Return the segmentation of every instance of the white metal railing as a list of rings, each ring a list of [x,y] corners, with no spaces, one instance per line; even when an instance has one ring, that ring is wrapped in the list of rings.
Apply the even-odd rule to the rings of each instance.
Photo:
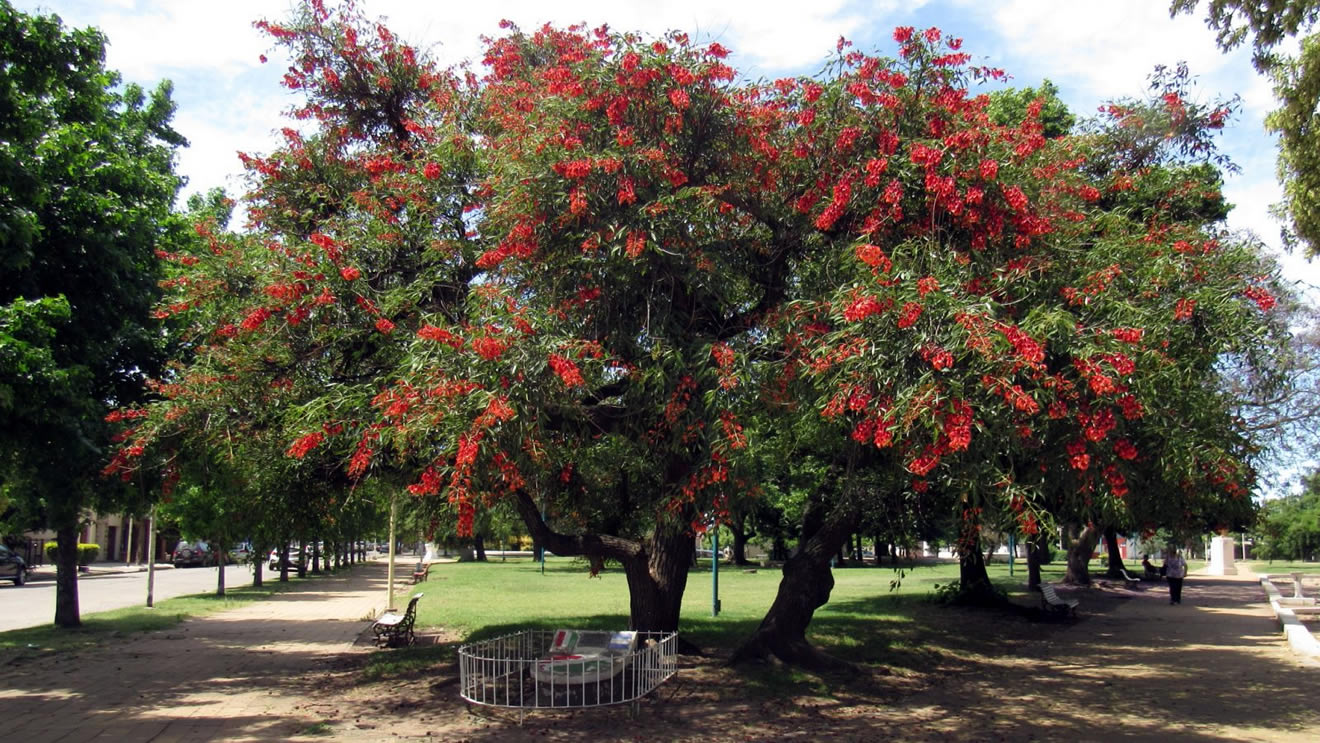
[[[676,646],[677,633],[635,632],[635,640],[628,649],[599,656],[554,654],[556,635],[566,630],[537,630],[522,631],[459,647],[461,697],[477,705],[525,709],[580,708],[636,702],[677,672]]]

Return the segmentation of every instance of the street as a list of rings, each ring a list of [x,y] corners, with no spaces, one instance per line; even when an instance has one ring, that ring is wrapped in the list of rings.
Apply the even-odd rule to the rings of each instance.
[[[0,584],[0,631],[4,631],[53,623],[55,596],[54,568],[45,566],[34,573],[31,581],[22,586],[14,586],[9,580]],[[104,572],[108,565],[91,574],[79,575],[79,606],[82,615],[135,605],[145,605],[147,578],[145,569],[141,572]],[[156,570],[153,598],[157,601],[177,596],[215,591],[217,579],[216,567],[175,569],[170,567]],[[251,580],[250,566],[229,564],[226,568],[226,587],[231,588],[249,584]],[[113,567],[122,570],[122,564]]]

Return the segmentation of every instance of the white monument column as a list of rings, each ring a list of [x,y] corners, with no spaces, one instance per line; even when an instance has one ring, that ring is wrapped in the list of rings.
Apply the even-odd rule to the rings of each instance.
[[[1212,575],[1237,575],[1234,552],[1235,543],[1233,538],[1228,536],[1216,536],[1211,539],[1208,573]]]

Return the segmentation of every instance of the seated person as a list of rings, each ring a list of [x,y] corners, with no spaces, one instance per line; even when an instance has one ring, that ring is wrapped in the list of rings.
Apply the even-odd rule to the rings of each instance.
[[[1150,562],[1148,554],[1147,556],[1143,556],[1142,565],[1144,572],[1144,577],[1148,579],[1156,579],[1163,576],[1163,568],[1157,568],[1154,564]]]

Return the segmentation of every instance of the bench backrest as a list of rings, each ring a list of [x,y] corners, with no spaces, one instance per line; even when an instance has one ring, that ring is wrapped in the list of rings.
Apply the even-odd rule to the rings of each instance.
[[[1056,592],[1054,587],[1051,584],[1041,583],[1041,591],[1047,601],[1057,603],[1061,601]]]
[[[424,593],[420,592],[413,595],[409,603],[405,613],[405,617],[410,618],[415,617],[416,606],[420,598],[424,596]]]

